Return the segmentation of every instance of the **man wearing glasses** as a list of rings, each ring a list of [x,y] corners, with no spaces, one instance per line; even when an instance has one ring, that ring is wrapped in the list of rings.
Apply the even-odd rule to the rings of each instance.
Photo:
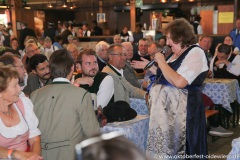
[[[1,62],[5,65],[9,65],[9,64],[13,66],[14,66],[17,71],[19,75],[19,85],[21,86],[21,90],[23,90],[23,87],[24,89],[26,83],[24,82],[27,80],[27,76],[26,71],[23,64],[22,63],[19,56],[15,55],[7,54],[4,55],[0,57],[0,62]],[[21,94],[21,96],[24,96],[24,94]]]
[[[120,44],[112,44],[108,49],[108,56],[109,60],[107,66],[104,67],[102,71],[103,72],[107,73],[112,76],[112,77],[114,81],[114,101],[118,101],[121,100],[125,101],[129,103],[130,102],[129,97],[144,99],[145,97],[146,92],[138,88],[132,86],[124,77],[123,72],[123,68],[125,67],[126,63],[126,58],[127,56],[125,52],[124,47]]]

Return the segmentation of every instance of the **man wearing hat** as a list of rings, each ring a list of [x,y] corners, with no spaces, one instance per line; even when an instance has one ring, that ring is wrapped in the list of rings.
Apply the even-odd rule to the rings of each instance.
[[[50,37],[52,41],[53,42],[54,42],[54,38],[56,34],[57,36],[57,32],[55,28],[54,27],[54,23],[49,22],[48,25],[48,30],[47,28],[44,32],[44,37],[47,38],[45,37]]]
[[[144,99],[145,99],[145,96],[146,92],[140,89],[133,86],[127,81],[123,75],[123,68],[125,67],[126,63],[126,54],[124,48],[121,44],[112,44],[114,45],[110,45],[107,52],[109,60],[107,66],[104,67],[102,71],[103,72],[107,73],[112,76],[112,77],[114,81],[114,101],[118,101],[121,100],[125,101],[129,103],[130,102],[129,97]]]

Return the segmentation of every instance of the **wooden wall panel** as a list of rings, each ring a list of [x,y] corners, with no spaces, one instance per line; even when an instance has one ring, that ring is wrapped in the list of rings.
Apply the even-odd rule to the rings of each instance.
[[[218,34],[225,34],[225,35],[230,33],[231,29],[233,29],[235,25],[233,24],[235,23],[221,23],[223,24],[218,23]],[[221,12],[234,12],[234,5],[220,5],[218,6],[218,10],[219,14]]]
[[[202,19],[201,18],[201,23],[203,30],[203,34],[213,34],[213,11],[211,10],[202,10],[201,12],[200,10],[200,15]]]

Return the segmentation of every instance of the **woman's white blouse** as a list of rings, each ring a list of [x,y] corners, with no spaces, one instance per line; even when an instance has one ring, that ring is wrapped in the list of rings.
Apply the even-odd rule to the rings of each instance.
[[[8,138],[14,138],[18,136],[18,135],[22,135],[28,131],[29,129],[29,138],[32,138],[41,134],[40,130],[37,127],[39,123],[39,122],[33,110],[33,105],[30,99],[26,97],[20,97],[21,101],[22,100],[24,107],[25,116],[23,116],[21,112],[15,103],[14,104],[15,109],[16,109],[18,114],[20,118],[20,120],[19,124],[16,125],[11,127],[7,127],[5,126],[0,117],[0,133],[3,137]]]
[[[197,47],[195,47],[191,49],[182,62],[182,63],[178,69],[177,68],[177,73],[181,75],[183,77],[188,81],[188,84],[190,84],[194,81],[197,76],[203,72],[208,70],[209,69],[207,63],[208,65],[207,61],[206,56],[204,52],[201,48]]]

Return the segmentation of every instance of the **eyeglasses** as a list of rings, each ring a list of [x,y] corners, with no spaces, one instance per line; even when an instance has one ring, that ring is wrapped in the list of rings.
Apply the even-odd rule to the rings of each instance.
[[[27,52],[28,53],[34,53],[40,50],[38,49],[40,48],[36,48]]]
[[[75,148],[78,158],[78,160],[82,160],[82,149],[95,143],[96,143],[100,142],[104,140],[108,140],[123,136],[124,136],[123,132],[119,131],[115,131],[113,132],[107,133],[100,135],[100,136],[87,139],[76,145]]]
[[[15,66],[13,67],[18,67],[24,70],[25,70],[24,65],[20,65],[22,66]]]
[[[122,57],[126,57],[128,55],[125,53],[123,54],[110,54],[113,55],[117,55]]]
[[[100,49],[100,51],[105,52],[107,52],[107,49]]]

